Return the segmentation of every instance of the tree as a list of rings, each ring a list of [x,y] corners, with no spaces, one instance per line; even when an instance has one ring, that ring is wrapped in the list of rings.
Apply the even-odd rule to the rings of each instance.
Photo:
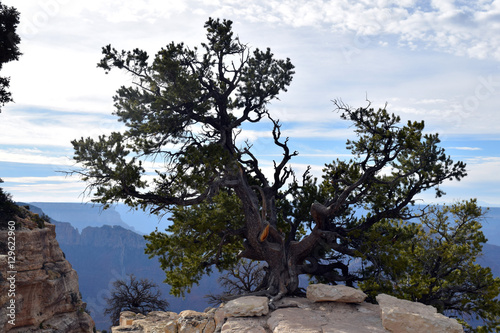
[[[481,267],[476,261],[481,254],[483,244],[487,241],[481,230],[481,220],[485,213],[477,204],[475,199],[454,204],[450,206],[431,207],[428,213],[420,219],[420,223],[406,223],[390,220],[385,221],[367,235],[369,239],[365,240],[368,267],[364,270],[365,280],[360,282],[359,286],[372,297],[380,293],[386,293],[400,298],[432,305],[437,308],[439,312],[458,317],[467,326],[466,319],[473,318],[483,321],[485,326],[470,331],[485,332],[492,332],[500,328],[500,302],[497,298],[500,293],[500,278],[494,278],[490,268]],[[394,237],[400,237],[399,241],[394,241]]]
[[[110,317],[114,326],[118,326],[119,323],[120,313],[124,311],[131,311],[135,313],[147,314],[152,311],[166,311],[169,305],[169,303],[165,300],[161,299],[161,292],[156,284],[152,280],[141,278],[139,281],[132,273],[129,277],[129,281],[119,279],[113,282],[114,289],[111,292],[111,296],[105,299],[108,305],[104,313],[111,316]]]
[[[0,1],[0,71],[2,68],[3,64],[18,59],[21,54],[17,45],[20,43],[20,38],[16,31],[17,26],[19,23],[19,12],[13,7],[4,6]],[[12,101],[11,93],[8,90],[10,83],[10,78],[6,77],[0,77],[0,107]]]
[[[287,163],[298,153],[290,150],[287,139],[281,138],[281,124],[272,117],[266,106],[291,84],[294,67],[289,60],[276,60],[269,49],[251,51],[233,35],[231,21],[210,19],[206,22],[207,40],[200,49],[172,43],[160,50],[149,65],[147,53],[139,49],[118,52],[109,45],[103,48],[104,57],[98,65],[108,71],[116,67],[135,77],[134,87],[121,87],[115,96],[116,114],[127,127],[126,131],[95,139],[85,138],[72,141],[75,151],[74,159],[83,167],[77,171],[87,183],[94,201],[107,205],[119,201],[159,214],[169,210],[174,214],[174,223],[165,233],[158,231],[148,236],[147,254],[158,257],[174,294],[183,294],[203,273],[210,273],[213,265],[222,268],[232,267],[241,257],[264,262],[268,265],[265,288],[259,293],[278,299],[284,295],[297,293],[300,273],[351,283],[355,280],[344,261],[345,257],[359,256],[354,240],[385,218],[411,219],[415,214],[406,206],[413,204],[415,195],[425,190],[437,187],[436,194],[443,195],[437,186],[447,179],[460,179],[466,174],[464,162],[454,163],[439,146],[438,134],[423,134],[424,122],[409,122],[402,127],[399,117],[389,114],[384,108],[375,110],[369,105],[355,110],[337,100],[336,104],[342,118],[353,122],[358,139],[347,143],[354,156],[350,161],[335,161],[325,167],[324,181],[320,184],[307,173],[298,181]],[[237,136],[241,128],[262,121],[268,121],[273,125],[272,136],[275,145],[283,150],[282,159],[274,162],[274,173],[268,178],[263,172],[250,144],[237,144]],[[370,213],[357,218],[351,213],[362,206]],[[148,173],[145,162],[154,163],[155,173]],[[226,201],[232,202],[228,208],[221,205]],[[212,215],[224,218],[212,220]]]
[[[265,284],[265,279],[267,267],[258,262],[244,259],[236,263],[235,267],[229,270],[218,279],[219,284],[224,288],[224,292],[219,295],[212,295],[212,294],[205,296],[209,299],[209,303],[217,305],[226,301],[232,298],[236,295],[241,295],[250,294],[256,291],[258,291],[261,285]]]

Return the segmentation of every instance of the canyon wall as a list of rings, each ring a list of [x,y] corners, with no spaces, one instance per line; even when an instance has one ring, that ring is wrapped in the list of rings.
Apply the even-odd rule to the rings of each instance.
[[[79,289],[77,273],[66,259],[64,254],[56,240],[55,226],[40,219],[38,215],[27,212],[25,217],[9,223],[7,229],[0,230],[0,331],[13,333],[18,332],[62,332],[89,333],[94,331],[94,322],[86,310],[86,305],[82,300]]]

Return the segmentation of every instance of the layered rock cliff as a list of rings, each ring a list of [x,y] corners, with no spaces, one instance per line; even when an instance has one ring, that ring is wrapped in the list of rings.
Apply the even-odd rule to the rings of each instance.
[[[97,329],[108,330],[111,325],[110,316],[103,314],[107,305],[105,297],[109,297],[110,293],[113,289],[113,282],[118,279],[127,280],[130,273],[139,278],[147,278],[155,282],[159,287],[163,295],[170,304],[170,310],[179,312],[187,308],[201,311],[209,305],[204,295],[211,293],[219,295],[223,291],[217,283],[218,272],[202,278],[199,285],[193,286],[192,292],[184,298],[168,297],[170,287],[163,283],[165,275],[156,258],[150,259],[144,252],[146,241],[143,236],[118,226],[85,227],[80,234],[70,223],[52,221],[56,228],[57,238],[60,246],[75,269],[78,273],[80,282],[80,290],[95,323]]]
[[[49,333],[62,332],[89,333],[94,331],[94,322],[86,310],[86,304],[82,302],[81,295],[79,289],[77,273],[66,259],[56,240],[55,226],[44,221],[35,214],[25,212],[25,218],[17,217],[15,222],[9,222],[7,229],[0,230],[0,331],[13,333],[18,332],[42,332]]]

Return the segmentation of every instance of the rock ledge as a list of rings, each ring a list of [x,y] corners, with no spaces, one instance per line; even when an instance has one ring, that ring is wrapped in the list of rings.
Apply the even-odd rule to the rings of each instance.
[[[460,333],[464,330],[457,321],[439,314],[433,307],[402,300],[383,294],[377,297],[379,305],[364,302],[366,295],[358,290],[344,286],[310,285],[307,291],[307,298],[285,298],[276,303],[276,310],[269,311],[267,297],[242,297],[205,312],[184,311],[179,314],[171,312],[152,312],[146,316],[129,312],[121,312],[120,326],[111,328],[113,333],[147,333],[154,332],[177,333],[291,333],[373,333],[383,332],[404,333],[430,333],[445,332]]]

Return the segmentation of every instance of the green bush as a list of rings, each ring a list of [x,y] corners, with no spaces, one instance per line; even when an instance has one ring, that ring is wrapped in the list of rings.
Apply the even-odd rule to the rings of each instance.
[[[23,216],[22,212],[19,206],[18,206],[13,202],[10,194],[5,192],[0,187],[0,229],[7,229],[9,221],[13,220],[17,216]],[[3,182],[0,178],[0,183],[4,183]]]

